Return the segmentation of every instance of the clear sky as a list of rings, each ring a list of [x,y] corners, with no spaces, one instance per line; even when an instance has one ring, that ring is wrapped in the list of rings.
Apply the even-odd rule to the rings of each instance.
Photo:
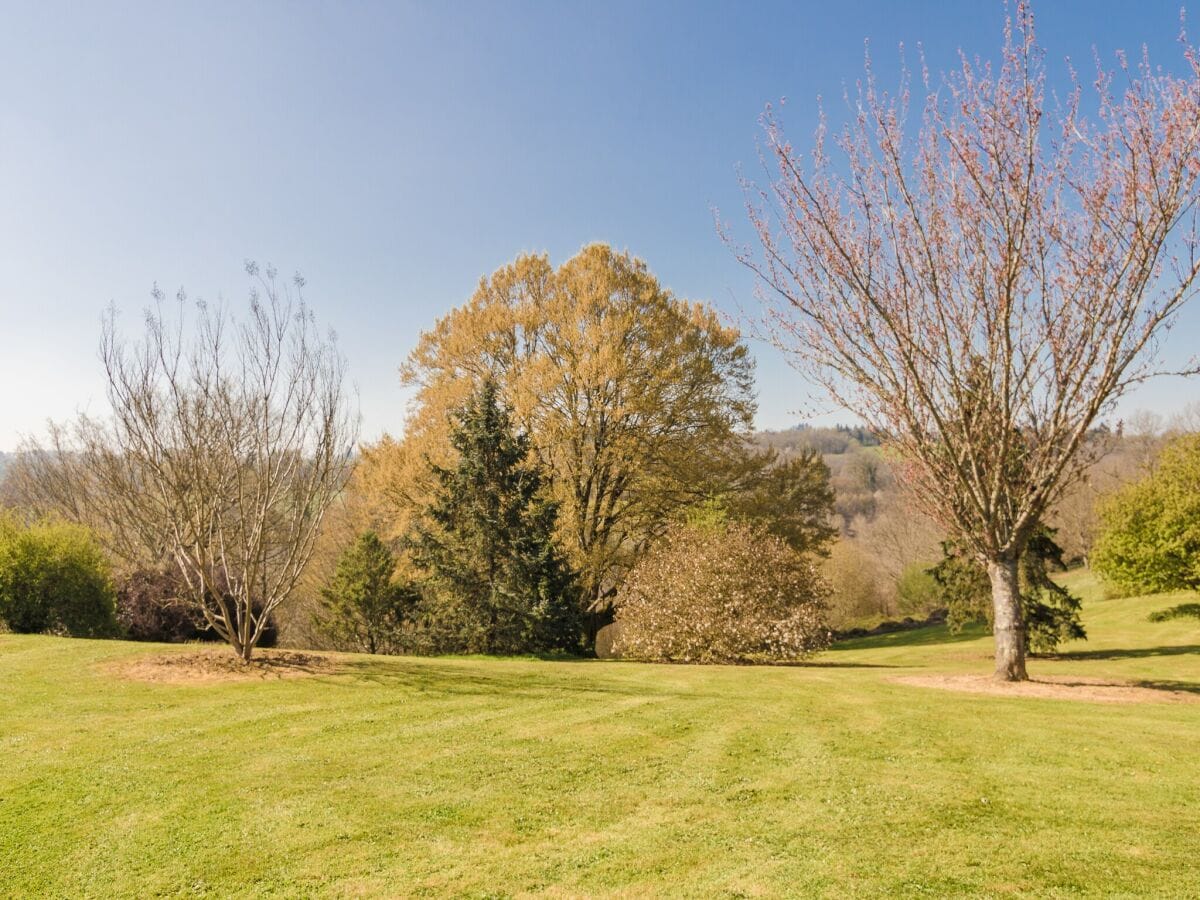
[[[743,226],[736,167],[756,170],[757,119],[765,103],[788,97],[785,121],[798,144],[812,132],[817,94],[836,101],[861,70],[863,40],[869,37],[881,78],[894,76],[898,44],[923,45],[934,70],[952,66],[956,49],[996,56],[1004,11],[999,0],[752,3],[580,2],[277,3],[243,2],[56,3],[0,1],[0,451],[79,409],[104,410],[96,348],[100,313],[112,301],[132,329],[154,283],[238,305],[246,294],[245,257],[303,272],[317,317],[337,330],[361,396],[365,438],[401,428],[406,400],[395,371],[422,329],[469,296],[478,279],[523,251],[548,251],[557,263],[593,239],[635,252],[678,295],[712,301],[731,314],[753,309],[752,282],[716,236],[710,209]],[[1055,73],[1067,54],[1087,68],[1093,44],[1103,56],[1147,41],[1156,59],[1177,66],[1178,1],[1043,0],[1037,7],[1039,31]],[[761,427],[787,427],[808,407],[805,387],[772,350],[758,345]],[[1132,405],[1170,411],[1197,394],[1194,385],[1177,381],[1142,390]],[[1200,313],[1193,311],[1172,336],[1175,353],[1196,350]]]

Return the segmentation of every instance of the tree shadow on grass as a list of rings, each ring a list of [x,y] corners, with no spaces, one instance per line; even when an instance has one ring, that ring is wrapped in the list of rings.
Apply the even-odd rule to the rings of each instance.
[[[483,672],[468,665],[440,663],[424,657],[421,662],[411,662],[402,657],[382,657],[377,660],[343,660],[336,674],[352,676],[353,683],[371,683],[421,692],[451,695],[506,695],[533,699],[560,696],[564,694],[624,696],[648,698],[695,697],[703,696],[703,692],[680,692],[667,686],[640,681],[629,684],[571,677],[549,678],[545,672],[504,672],[498,668]]]
[[[913,665],[894,663],[879,663],[843,662],[824,660],[813,660],[774,664],[776,667],[795,668],[863,669],[894,669],[913,668]]]
[[[1200,645],[1168,645],[1161,646],[1138,648],[1107,649],[1069,651],[1047,655],[1041,658],[1061,661],[1084,660],[1108,660],[1131,659],[1196,654],[1200,653]]]
[[[724,681],[703,682],[698,690],[680,690],[676,684],[640,677],[630,681],[621,676],[638,672],[633,666],[605,667],[603,673],[614,677],[594,678],[585,674],[587,667],[570,666],[568,671],[556,675],[548,670],[505,671],[503,665],[484,669],[470,665],[468,661],[485,659],[481,657],[465,658],[463,662],[426,657],[381,656],[367,659],[340,659],[334,669],[323,674],[350,678],[353,684],[370,683],[418,692],[451,695],[502,695],[536,699],[565,695],[638,697],[644,700],[693,699],[724,697]],[[712,670],[777,668],[854,669],[903,669],[911,666],[823,660],[807,660],[788,664],[732,666],[687,666],[693,670]],[[512,662],[530,662],[533,658],[515,658]],[[668,673],[680,666],[662,666]],[[509,658],[496,658],[494,662],[508,662]]]
[[[1143,680],[1134,682],[1137,686],[1155,690],[1171,692],[1184,692],[1194,694],[1200,694],[1200,683],[1192,682],[1169,680]]]
[[[889,648],[931,646],[972,641],[989,636],[985,626],[977,624],[970,624],[955,632],[945,625],[941,624],[859,638],[855,638],[839,641],[834,644],[833,650],[885,649]]]
[[[548,656],[512,657],[501,657],[520,661],[540,661],[560,663],[650,665],[665,665],[695,669],[727,669],[731,668],[746,669],[791,668],[910,668],[906,665],[832,661],[827,659],[781,660],[771,660],[746,662],[694,663],[674,661],[660,662],[615,657],[607,659],[587,656]],[[834,649],[841,645],[835,644]]]

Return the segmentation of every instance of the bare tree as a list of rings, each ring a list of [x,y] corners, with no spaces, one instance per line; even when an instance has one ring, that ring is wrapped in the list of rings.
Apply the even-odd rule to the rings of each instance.
[[[746,186],[760,250],[738,254],[761,278],[768,333],[802,371],[876,430],[899,458],[913,497],[987,566],[993,590],[997,679],[1026,679],[1024,634],[1016,567],[1035,525],[1089,463],[1089,430],[1129,388],[1160,372],[1159,341],[1193,291],[1200,263],[1197,251],[1197,179],[1200,174],[1200,59],[1186,42],[1183,77],[1120,57],[1114,73],[1097,64],[1095,115],[1083,115],[1079,83],[1060,105],[1046,101],[1043,62],[1027,4],[1006,25],[1002,60],[997,67],[968,59],[936,84],[922,66],[925,98],[918,128],[909,127],[909,77],[894,97],[878,89],[869,65],[852,104],[852,119],[833,142],[841,158],[833,161],[824,116],[808,158],[789,145],[770,109],[764,119],[767,153],[779,172],[767,189]]]
[[[114,553],[133,564],[174,563],[186,584],[187,600],[244,660],[249,660],[273,613],[290,596],[311,556],[325,513],[346,481],[357,433],[357,414],[351,412],[345,385],[345,363],[332,338],[323,338],[302,298],[303,281],[297,276],[291,287],[279,285],[275,269],[246,264],[254,283],[247,318],[238,323],[222,310],[198,301],[189,324],[186,297],[179,293],[177,316],[166,315],[163,294],[155,289],[155,308],[146,312],[144,339],[130,344],[119,335],[115,310],[104,317],[101,353],[113,415],[105,420],[83,416],[73,423],[52,428],[48,444],[27,444],[16,479],[26,501],[96,527]]]
[[[1170,417],[1168,425],[1168,434],[1176,435],[1200,432],[1200,402],[1193,401],[1186,404],[1177,413]]]

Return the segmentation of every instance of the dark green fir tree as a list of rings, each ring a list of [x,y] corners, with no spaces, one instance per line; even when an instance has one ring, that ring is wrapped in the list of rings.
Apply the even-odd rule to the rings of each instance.
[[[579,650],[580,622],[576,580],[554,540],[557,506],[546,497],[545,477],[531,459],[528,438],[516,432],[495,383],[487,381],[453,417],[450,440],[459,458],[453,467],[433,466],[437,486],[408,543],[414,563],[427,575],[420,626],[430,651],[502,654]]]
[[[418,595],[412,585],[394,580],[396,561],[391,551],[374,531],[367,531],[359,536],[340,557],[332,579],[322,592],[327,611],[324,621],[325,629],[340,645],[371,653],[396,653],[404,649],[404,630],[418,603]]]
[[[1027,652],[1050,653],[1063,641],[1087,638],[1080,620],[1080,600],[1052,579],[1050,572],[1064,569],[1063,552],[1054,540],[1054,530],[1041,525],[1030,540],[1019,564],[1019,580],[1022,610],[1025,623]],[[941,597],[948,610],[948,623],[953,631],[972,621],[990,622],[992,608],[989,579],[983,566],[950,541],[943,543],[943,559],[929,571],[937,583]]]

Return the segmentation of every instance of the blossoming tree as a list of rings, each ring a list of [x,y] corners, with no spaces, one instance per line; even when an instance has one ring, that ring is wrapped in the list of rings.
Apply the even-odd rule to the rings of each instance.
[[[968,60],[937,81],[922,67],[918,122],[910,114],[912,83],[907,74],[895,95],[879,90],[868,62],[846,126],[831,137],[823,115],[810,154],[790,145],[771,109],[764,118],[769,185],[746,185],[758,245],[738,254],[760,277],[767,334],[807,376],[876,429],[896,453],[913,496],[987,567],[994,603],[995,676],[1003,681],[1026,679],[1024,634],[1016,566],[1037,523],[1090,460],[1097,421],[1132,387],[1163,370],[1160,341],[1192,294],[1200,263],[1197,247],[1197,180],[1200,175],[1200,58],[1185,41],[1180,75],[1153,68],[1145,55],[1134,65],[1120,54],[1112,72],[1099,65],[1090,91],[1078,85],[1059,103],[1047,96],[1044,63],[1028,5],[1021,5],[1007,24],[999,65]]]

